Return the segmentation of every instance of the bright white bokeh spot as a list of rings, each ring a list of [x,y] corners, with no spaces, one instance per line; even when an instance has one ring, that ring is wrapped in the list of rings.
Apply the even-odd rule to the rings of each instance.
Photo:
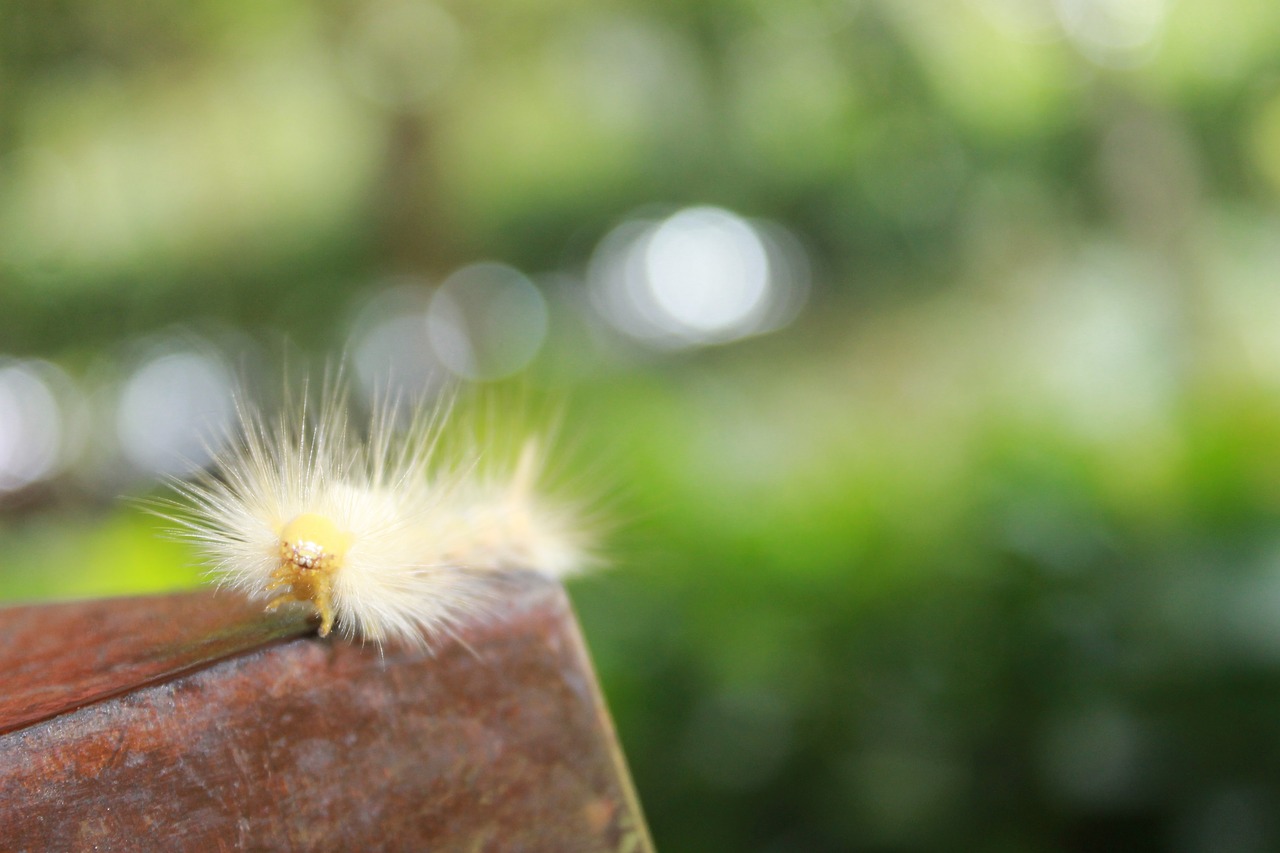
[[[0,366],[0,491],[13,491],[49,476],[58,466],[64,434],[64,422],[55,394],[36,365],[25,362]]]
[[[233,384],[229,373],[221,361],[201,352],[170,349],[160,352],[141,364],[127,379],[121,392],[116,419],[117,435],[125,458],[140,470],[153,473],[184,474],[201,467],[210,461],[209,445],[226,434],[234,415]]]
[[[725,211],[714,208],[696,208],[681,212],[663,222],[649,238],[645,254],[645,272],[653,301],[664,314],[697,337],[733,334],[747,326],[764,301],[770,283],[768,258],[762,240],[744,220]]]
[[[808,263],[796,240],[776,225],[752,222],[720,208],[699,207],[683,210],[661,221],[637,219],[622,223],[603,239],[595,252],[589,273],[596,308],[616,328],[653,346],[670,348],[721,343],[779,328],[793,319],[808,289]]]
[[[351,330],[351,358],[359,387],[366,400],[371,402],[382,395],[408,400],[416,400],[430,395],[440,388],[446,373],[432,347],[426,324],[431,293],[424,281],[404,278],[400,283],[383,290],[366,303],[356,315]]]
[[[545,301],[537,286],[518,270],[502,264],[487,262],[467,266],[450,275],[432,297],[427,318],[427,328],[433,348],[442,363],[453,373],[472,380],[490,380],[512,375],[525,368],[536,355],[545,340],[548,324],[548,314]]]
[[[1055,0],[1055,7],[1065,33],[1085,56],[1096,64],[1106,67],[1131,67],[1143,64],[1151,58],[1165,27],[1168,10],[1167,0]]]

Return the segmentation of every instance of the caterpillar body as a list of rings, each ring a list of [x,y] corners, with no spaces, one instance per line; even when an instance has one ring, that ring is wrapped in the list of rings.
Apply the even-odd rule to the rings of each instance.
[[[354,429],[348,421],[345,394],[329,390],[318,408],[309,412],[304,402],[271,421],[240,401],[235,436],[201,476],[174,484],[180,497],[161,513],[176,524],[176,535],[193,543],[219,582],[265,601],[268,611],[299,601],[318,615],[321,637],[333,631],[379,644],[392,640],[428,647],[495,603],[495,575],[527,569],[558,578],[581,570],[591,562],[580,509],[568,501],[555,502],[540,492],[544,443],[526,438],[514,454],[487,446],[464,428],[451,406],[421,406],[405,428],[398,426],[394,405],[377,406],[366,431]]]

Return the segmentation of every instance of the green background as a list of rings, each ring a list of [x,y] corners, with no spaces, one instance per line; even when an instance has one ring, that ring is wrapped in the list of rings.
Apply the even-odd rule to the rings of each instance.
[[[547,298],[550,331],[538,356],[516,380],[537,397],[560,401],[574,477],[607,505],[610,569],[570,585],[658,846],[665,851],[1056,850],[1266,851],[1280,848],[1280,9],[1274,2],[805,0],[321,2],[0,1],[0,355],[8,365],[53,365],[89,408],[107,407],[147,352],[194,340],[238,371],[343,358],[359,308],[388,281],[413,276],[425,293],[460,265],[495,259],[531,275]],[[785,329],[719,344],[651,348],[599,321],[589,296],[593,250],[618,222],[709,204],[792,233],[809,269],[808,301]],[[190,555],[126,498],[156,493],[155,478],[121,467],[112,418],[88,418],[58,472],[0,496],[0,598],[11,601],[177,589],[200,581]]]

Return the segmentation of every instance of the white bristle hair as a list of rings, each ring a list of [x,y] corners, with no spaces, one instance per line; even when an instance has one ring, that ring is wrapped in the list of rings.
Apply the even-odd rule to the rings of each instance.
[[[269,420],[243,400],[237,400],[237,428],[203,474],[174,484],[180,500],[166,504],[159,513],[176,524],[175,535],[194,544],[217,582],[264,601],[278,591],[283,531],[295,518],[318,515],[343,532],[344,554],[332,576],[331,607],[334,626],[342,635],[378,644],[395,641],[431,648],[466,621],[490,612],[501,592],[500,576],[526,570],[559,579],[593,565],[580,507],[570,500],[555,501],[543,493],[545,438],[487,435],[481,418],[462,416],[451,402],[419,405],[405,426],[395,403],[376,404],[367,431],[356,431],[348,420],[347,393],[330,385],[314,409],[302,401]]]

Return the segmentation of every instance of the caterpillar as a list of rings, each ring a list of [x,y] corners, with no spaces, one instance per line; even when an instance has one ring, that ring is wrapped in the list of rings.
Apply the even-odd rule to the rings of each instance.
[[[235,423],[223,449],[213,451],[211,464],[192,479],[172,481],[176,494],[159,513],[174,523],[174,535],[191,543],[218,582],[264,602],[267,610],[302,604],[318,618],[320,637],[333,632],[378,644],[396,641],[429,648],[465,621],[489,611],[501,586],[494,579],[508,572],[532,571],[558,579],[593,564],[581,506],[571,501],[555,501],[541,491],[547,442],[534,436],[512,445],[468,424],[454,403],[418,405],[405,424],[394,403],[375,405],[365,429],[355,429],[348,417],[348,395],[340,388],[327,387],[318,406],[309,409],[304,398],[270,419],[238,397]]]

